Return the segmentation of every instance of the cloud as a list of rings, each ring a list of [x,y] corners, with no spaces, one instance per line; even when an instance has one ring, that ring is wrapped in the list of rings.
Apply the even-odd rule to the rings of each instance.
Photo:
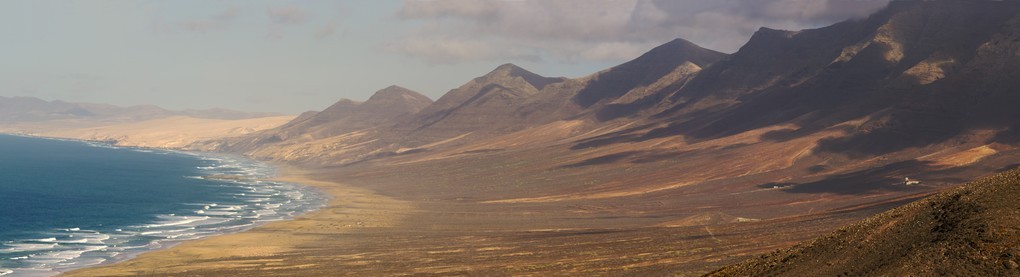
[[[297,6],[285,6],[283,7],[272,7],[267,10],[267,14],[273,23],[278,24],[300,24],[305,22],[312,16],[305,9]]]
[[[419,38],[415,37],[397,41],[385,46],[385,50],[402,53],[413,56],[420,57],[433,64],[453,64],[477,60],[487,60],[506,59],[535,61],[539,59],[538,55],[526,53],[519,48],[504,44],[489,41],[450,37],[444,38]]]
[[[313,36],[317,39],[324,39],[331,36],[335,35],[337,31],[337,25],[333,23],[329,23],[331,24],[326,24],[320,27],[314,32]]]
[[[240,12],[240,9],[236,7],[232,7],[206,18],[187,20],[180,23],[180,28],[185,31],[198,32],[207,32],[207,31],[223,29],[228,25],[237,17]]]
[[[639,56],[655,46],[653,45],[622,42],[609,42],[607,43],[600,43],[586,49],[581,49],[576,57],[584,60],[607,61],[632,59]]]
[[[435,1],[406,1],[398,13],[399,16],[405,18],[427,18],[451,16],[463,17],[480,18],[486,17],[496,13],[498,3],[493,1],[457,0]]]
[[[678,38],[685,38],[708,48],[729,52],[736,51],[760,26],[782,29],[799,29],[820,27],[850,18],[865,16],[887,4],[888,0],[600,0],[506,0],[500,1],[478,0],[406,0],[397,14],[398,18],[415,23],[416,29],[388,45],[387,50],[436,62],[452,63],[476,60],[510,60],[515,58],[550,59],[568,62],[583,60],[620,60],[632,58],[656,45]]]

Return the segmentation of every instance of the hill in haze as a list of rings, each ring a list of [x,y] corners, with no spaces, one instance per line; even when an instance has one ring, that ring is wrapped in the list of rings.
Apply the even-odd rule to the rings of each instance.
[[[61,101],[46,101],[32,97],[0,97],[0,132],[111,142],[116,145],[167,148],[184,148],[196,142],[246,135],[261,130],[274,128],[290,120],[294,117],[270,113],[256,113],[219,109],[173,111],[150,105],[123,107],[103,104],[83,103],[73,103]]]
[[[104,104],[86,103],[73,103],[56,100],[48,101],[33,97],[6,97],[0,96],[0,123],[6,124],[28,122],[38,122],[52,120],[72,120],[76,119],[89,120],[117,120],[124,121],[153,119],[170,116],[186,116],[198,118],[233,120],[275,116],[281,115],[274,113],[262,113],[244,112],[218,108],[201,110],[170,111],[153,105],[144,105],[125,107]]]

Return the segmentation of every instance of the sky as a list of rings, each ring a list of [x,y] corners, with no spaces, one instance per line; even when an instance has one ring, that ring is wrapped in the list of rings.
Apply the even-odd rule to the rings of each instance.
[[[862,18],[886,5],[888,0],[413,0],[306,1],[212,0],[137,1],[104,0],[0,0],[0,96],[30,96],[50,100],[128,105],[154,104],[171,109],[226,108],[245,111],[265,111],[292,114],[325,108],[341,98],[364,100],[377,90],[396,84],[435,98],[504,63],[513,63],[544,76],[581,77],[630,60],[656,46],[679,37],[710,49],[732,54],[760,27],[793,30],[823,27],[846,19]]]

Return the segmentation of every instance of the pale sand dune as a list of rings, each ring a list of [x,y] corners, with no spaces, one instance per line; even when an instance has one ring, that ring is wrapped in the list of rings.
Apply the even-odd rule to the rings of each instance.
[[[295,116],[282,116],[233,120],[196,118],[184,116],[175,116],[144,121],[83,128],[58,128],[40,131],[35,135],[54,137],[89,140],[116,141],[116,145],[163,148],[183,148],[198,141],[238,136],[279,126],[292,120]]]
[[[954,167],[969,165],[977,162],[987,157],[991,156],[1000,152],[996,147],[1001,148],[1011,148],[1004,145],[998,145],[990,144],[942,155],[929,155],[919,158],[919,160],[932,162],[937,165],[941,166]]]
[[[647,187],[640,187],[631,189],[600,192],[557,195],[523,198],[484,201],[481,203],[518,203],[541,202],[554,202],[576,200],[586,200],[610,198],[632,196],[645,194],[684,187],[697,182],[682,182],[680,183],[673,183],[664,185]]]

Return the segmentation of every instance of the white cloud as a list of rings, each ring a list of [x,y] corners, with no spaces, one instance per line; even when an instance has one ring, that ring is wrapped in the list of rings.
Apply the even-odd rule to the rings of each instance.
[[[185,31],[198,32],[205,32],[215,30],[223,29],[238,17],[241,9],[237,7],[231,7],[218,13],[206,18],[202,18],[187,20],[180,23],[180,28]]]
[[[604,61],[623,60],[632,59],[639,56],[650,49],[654,47],[654,45],[624,42],[610,42],[606,43],[600,43],[586,49],[581,50],[577,57],[585,60]]]
[[[510,59],[534,61],[540,59],[537,55],[525,53],[507,45],[486,41],[447,37],[449,38],[410,38],[394,42],[386,46],[384,50],[420,57],[433,64],[452,64],[476,60]]]
[[[300,24],[306,22],[312,15],[303,8],[291,5],[293,6],[275,7],[269,8],[267,11],[267,15],[269,16],[273,23],[280,24]]]
[[[428,0],[419,0],[415,1],[406,1],[398,14],[404,18],[428,18],[449,16],[481,18],[492,15],[499,9],[494,6],[498,3],[494,1],[462,0],[444,0],[440,1]]]
[[[329,23],[331,24],[326,24],[318,28],[314,33],[314,37],[318,39],[322,39],[335,35],[337,32],[337,24],[333,23]]]

